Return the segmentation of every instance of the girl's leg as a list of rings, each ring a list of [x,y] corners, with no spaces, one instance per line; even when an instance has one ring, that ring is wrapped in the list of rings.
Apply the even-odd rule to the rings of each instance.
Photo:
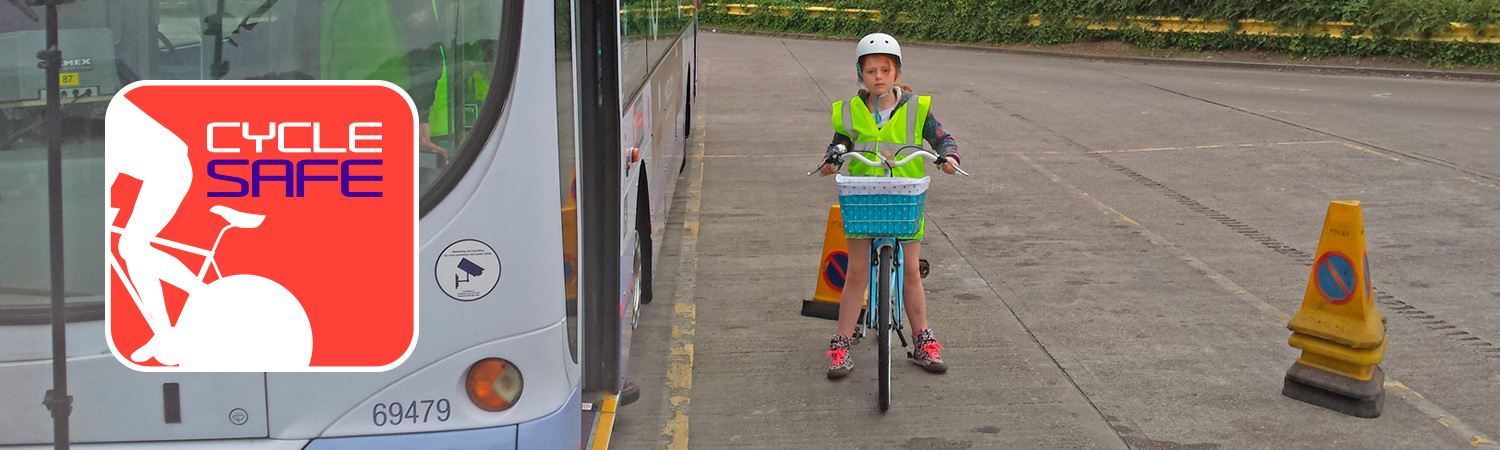
[[[926,313],[926,300],[920,272],[920,242],[903,243],[904,258],[903,258],[905,285],[903,292],[904,309],[908,316],[913,332],[913,341],[912,361],[927,371],[935,373],[944,373],[947,368],[939,353],[942,349],[928,325]]]
[[[904,309],[913,331],[918,332],[928,327],[926,314],[925,293],[920,272],[920,242],[902,242],[904,256],[903,260],[904,276],[905,285],[903,291],[903,297]]]
[[[859,313],[866,298],[866,287],[869,283],[870,269],[870,241],[866,239],[847,239],[848,256],[848,268],[845,279],[844,288],[841,294],[840,299],[837,333],[847,337],[852,336],[859,318]]]
[[[869,255],[870,241],[863,239],[847,239],[847,245],[849,257],[844,286],[840,299],[837,334],[833,336],[827,353],[830,357],[830,365],[826,376],[831,379],[841,378],[849,374],[853,366],[852,361],[848,357],[848,350],[852,344],[851,337],[860,318],[859,314],[865,298],[865,293],[869,278]]]

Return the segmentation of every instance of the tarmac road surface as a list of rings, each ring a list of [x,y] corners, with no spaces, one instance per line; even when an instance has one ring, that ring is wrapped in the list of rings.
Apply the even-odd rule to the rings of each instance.
[[[927,207],[929,226],[922,254],[934,267],[926,281],[931,319],[952,370],[933,376],[902,360],[894,368],[892,411],[877,411],[873,344],[856,346],[854,375],[835,383],[824,379],[832,321],[799,316],[801,301],[813,295],[828,206],[837,202],[832,178],[807,177],[830,139],[829,103],[854,94],[853,42],[800,40],[703,32],[701,41],[694,135],[658,266],[656,303],[644,306],[633,346],[630,379],[642,388],[641,401],[621,409],[613,441],[614,448],[1172,449],[1493,448],[1500,433],[1500,182],[1500,84],[1109,63],[906,45],[904,82],[933,98],[933,113],[956,138],[971,178],[935,175]],[[1362,200],[1376,305],[1388,322],[1385,413],[1377,419],[1358,419],[1281,396],[1283,375],[1300,353],[1287,345],[1286,319],[1300,308],[1328,202]]]

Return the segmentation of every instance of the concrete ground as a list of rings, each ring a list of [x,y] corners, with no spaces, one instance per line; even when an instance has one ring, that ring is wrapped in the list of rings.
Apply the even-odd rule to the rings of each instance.
[[[972,178],[936,176],[928,203],[929,228],[922,254],[934,267],[926,283],[931,321],[944,346],[950,373],[932,376],[905,362],[895,367],[892,411],[877,411],[873,345],[854,348],[855,374],[837,383],[823,379],[833,321],[799,316],[800,302],[813,294],[828,205],[838,202],[830,178],[807,177],[830,138],[828,103],[853,94],[852,43],[703,33],[700,42],[700,91],[694,107],[694,136],[658,267],[656,303],[644,306],[633,346],[630,377],[642,390],[641,400],[620,410],[614,448],[899,448],[903,449],[1046,448],[1226,449],[1233,448],[1499,448],[1500,421],[1500,227],[1500,84],[1318,75],[1094,62],[907,45],[904,82],[934,97],[933,113],[956,138]],[[1355,418],[1281,396],[1282,376],[1300,352],[1288,346],[1285,322],[1300,306],[1330,200],[1362,200],[1377,307],[1389,321],[1384,414],[1376,419]]]

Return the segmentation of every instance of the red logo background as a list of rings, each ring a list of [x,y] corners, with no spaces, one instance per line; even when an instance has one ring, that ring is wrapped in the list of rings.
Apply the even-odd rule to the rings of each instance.
[[[186,143],[193,168],[193,183],[175,216],[158,237],[209,250],[225,221],[208,209],[221,204],[242,212],[267,216],[258,228],[228,230],[214,258],[224,275],[255,274],[278,282],[299,299],[314,330],[312,367],[378,367],[398,361],[415,338],[415,255],[414,112],[407,98],[388,87],[375,85],[323,86],[148,85],[135,87],[124,96]],[[380,159],[382,166],[353,166],[353,175],[382,177],[381,181],[354,181],[351,190],[383,193],[382,197],[344,197],[336,181],[308,181],[304,197],[286,197],[284,182],[262,182],[260,197],[208,197],[208,192],[239,191],[238,184],[209,177],[206,164],[215,159],[281,159],[295,162],[306,159]],[[378,131],[362,128],[361,135],[380,134],[380,140],[360,140],[360,148],[380,146],[382,153],[280,153],[274,139],[263,141],[261,154],[236,128],[215,128],[214,147],[240,147],[240,153],[210,153],[206,147],[206,126],[212,122],[249,122],[251,134],[266,134],[267,123],[320,122],[323,147],[348,148],[348,124],[355,122],[382,122]],[[110,333],[116,349],[125,356],[148,341],[153,334],[120,280],[110,271]],[[112,206],[122,209],[112,225],[125,227],[141,183],[122,173],[111,188]],[[168,313],[174,325],[187,298],[187,293],[162,282]],[[205,258],[156,244],[197,274]],[[288,129],[288,147],[310,147],[312,134],[309,128]],[[250,180],[250,165],[220,166],[216,172]],[[310,166],[309,174],[339,175],[338,166]],[[118,234],[111,233],[110,246],[117,256]],[[203,280],[210,283],[218,278],[211,268]],[[283,175],[280,168],[271,167],[267,174]],[[141,366],[161,366],[154,358]]]

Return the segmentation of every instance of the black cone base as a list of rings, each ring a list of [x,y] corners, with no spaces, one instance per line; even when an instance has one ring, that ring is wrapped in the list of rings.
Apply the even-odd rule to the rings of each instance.
[[[1353,416],[1364,418],[1375,418],[1381,416],[1385,396],[1383,371],[1376,365],[1372,378],[1366,382],[1300,364],[1294,363],[1287,373],[1282,394],[1288,397]]]
[[[811,300],[804,300],[802,303],[801,315],[810,317],[821,318],[831,320],[837,320],[839,313],[839,303]]]

